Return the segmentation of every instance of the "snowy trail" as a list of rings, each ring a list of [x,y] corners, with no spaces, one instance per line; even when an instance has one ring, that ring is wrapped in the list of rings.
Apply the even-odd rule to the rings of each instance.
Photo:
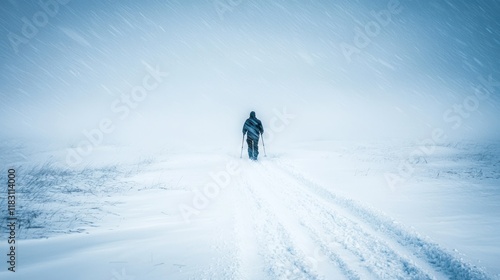
[[[207,184],[205,179],[226,164],[235,160],[232,156],[206,157],[195,156],[190,157],[183,156],[148,166],[131,179],[130,184],[137,182],[138,188],[129,188],[112,196],[104,195],[105,210],[117,214],[104,216],[97,226],[83,233],[51,237],[46,240],[40,239],[23,240],[21,248],[30,254],[22,255],[23,261],[15,275],[0,271],[0,279],[34,279],[39,275],[46,275],[48,279],[68,279],[68,275],[79,275],[74,279],[120,279],[116,274],[125,274],[140,279],[350,279],[490,279],[483,271],[463,261],[460,255],[447,252],[442,246],[421,237],[384,215],[336,194],[337,180],[333,179],[326,185],[318,184],[296,165],[295,160],[278,158],[262,158],[257,162],[237,159],[238,171],[231,176],[230,183],[207,201],[204,208],[187,223],[178,206],[193,202]],[[77,197],[71,203],[78,205],[81,212],[89,211],[85,202]],[[160,178],[152,184],[158,188],[149,187],[144,182],[145,178]],[[179,184],[179,176],[184,180],[177,189],[165,188],[171,183]],[[44,257],[50,250],[51,258]]]
[[[240,174],[234,183],[234,205],[235,234],[231,243],[237,252],[236,261],[227,266],[235,266],[235,278],[240,279],[452,279],[488,279],[481,271],[464,263],[443,250],[437,245],[426,241],[405,231],[392,221],[359,206],[349,200],[341,198],[308,179],[296,169],[285,162],[274,159],[265,159],[261,161],[245,163]]]

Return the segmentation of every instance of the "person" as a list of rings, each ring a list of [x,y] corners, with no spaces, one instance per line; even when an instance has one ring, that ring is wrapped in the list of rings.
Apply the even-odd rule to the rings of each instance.
[[[249,118],[245,121],[242,132],[243,132],[243,138],[246,133],[247,137],[248,150],[249,158],[253,160],[257,160],[258,154],[259,154],[258,149],[259,136],[264,133],[264,129],[260,120],[256,118],[256,115],[254,111],[252,111]]]

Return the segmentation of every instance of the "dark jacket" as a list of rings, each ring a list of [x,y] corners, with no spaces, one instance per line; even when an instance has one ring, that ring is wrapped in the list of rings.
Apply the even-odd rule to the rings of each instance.
[[[258,140],[260,135],[264,133],[264,130],[262,124],[260,120],[256,118],[255,114],[256,113],[252,111],[250,114],[250,118],[248,118],[245,122],[242,130],[243,134],[247,133],[247,138],[253,139],[254,140]]]

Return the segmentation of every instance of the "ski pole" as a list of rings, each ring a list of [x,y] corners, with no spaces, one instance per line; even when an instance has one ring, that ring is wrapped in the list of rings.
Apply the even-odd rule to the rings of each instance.
[[[267,157],[267,154],[266,153],[264,140],[262,135],[261,133],[262,145],[263,143],[264,156]]]
[[[242,142],[241,149],[240,158],[242,158],[243,147],[244,143],[243,145],[244,141],[244,138],[245,134],[243,134]]]

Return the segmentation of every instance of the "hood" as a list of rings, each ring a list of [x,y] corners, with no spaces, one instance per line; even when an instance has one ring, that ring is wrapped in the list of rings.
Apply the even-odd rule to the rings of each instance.
[[[256,118],[256,115],[254,111],[253,110],[250,114],[250,118]]]

